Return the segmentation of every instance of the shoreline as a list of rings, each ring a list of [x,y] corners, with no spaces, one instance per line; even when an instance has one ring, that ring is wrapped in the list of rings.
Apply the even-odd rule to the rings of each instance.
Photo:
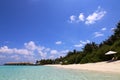
[[[120,75],[120,60],[112,62],[105,62],[107,61],[103,62],[92,63],[82,64],[77,64],[63,65],[58,65],[60,64],[56,65],[44,65],[47,66],[55,67],[59,68],[70,69],[81,70],[94,71],[108,73],[119,73]]]

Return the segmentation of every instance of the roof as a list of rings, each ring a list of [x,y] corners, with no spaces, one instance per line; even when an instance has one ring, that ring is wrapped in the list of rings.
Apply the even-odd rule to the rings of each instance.
[[[109,51],[106,53],[104,54],[107,55],[116,54],[118,52],[113,51]]]

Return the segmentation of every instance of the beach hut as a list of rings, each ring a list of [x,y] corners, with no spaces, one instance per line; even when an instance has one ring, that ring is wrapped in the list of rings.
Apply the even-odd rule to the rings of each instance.
[[[112,51],[107,51],[109,52],[105,53],[105,55],[109,55],[116,54],[118,52]]]
[[[113,60],[117,60],[117,56],[116,58],[115,55],[117,52],[113,51],[108,51],[108,52],[104,54],[106,55],[113,55],[112,61]]]

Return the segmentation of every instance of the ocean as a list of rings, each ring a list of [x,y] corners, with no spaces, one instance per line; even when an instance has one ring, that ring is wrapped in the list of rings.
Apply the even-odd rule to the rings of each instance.
[[[0,66],[0,80],[120,80],[120,74],[115,74],[105,73],[97,72],[87,71],[75,70],[65,69],[53,67],[45,66]]]

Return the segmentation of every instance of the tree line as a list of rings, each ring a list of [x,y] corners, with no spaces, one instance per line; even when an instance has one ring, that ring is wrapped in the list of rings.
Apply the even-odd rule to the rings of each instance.
[[[113,55],[106,56],[105,53],[111,50],[111,51],[115,51],[118,53],[115,55],[120,61],[120,22],[117,23],[119,24],[117,24],[115,29],[114,30],[113,36],[112,34],[110,37],[99,44],[94,43],[96,42],[87,43],[82,50],[83,51],[77,51],[75,50],[68,52],[66,56],[57,58],[55,59],[45,59],[37,60],[36,63],[37,64],[43,65],[48,64],[77,64],[82,63],[80,64],[87,63],[93,63],[102,61],[106,61],[110,60],[113,56]]]

